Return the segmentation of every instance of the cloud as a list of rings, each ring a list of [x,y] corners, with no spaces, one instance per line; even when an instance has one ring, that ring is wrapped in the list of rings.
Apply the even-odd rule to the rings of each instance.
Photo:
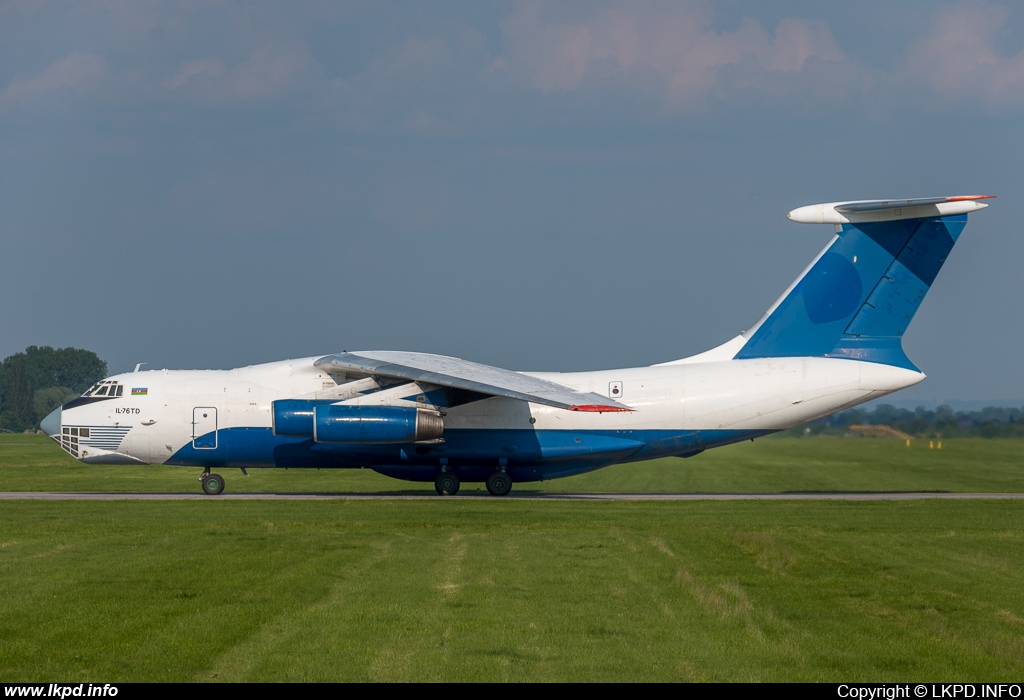
[[[494,93],[488,92],[488,66],[493,58],[481,33],[465,24],[452,23],[441,27],[432,37],[411,36],[376,49],[363,66],[346,79],[335,78],[316,87],[325,87],[323,105],[331,104],[333,124],[342,123],[360,130],[380,128],[382,124],[406,134],[435,135],[464,135],[466,127],[487,110],[479,105]]]
[[[272,4],[170,3],[148,2],[122,14],[119,3],[82,5],[73,14],[45,4],[36,9],[0,5],[7,15],[0,31],[20,40],[7,47],[21,73],[0,87],[0,109],[103,92],[94,98],[165,109],[170,102],[185,109],[198,105],[281,106],[306,123],[360,131],[390,129],[403,133],[454,135],[507,120],[542,120],[575,110],[655,120],[698,111],[713,113],[724,103],[741,108],[774,105],[789,113],[818,114],[817,109],[860,104],[879,113],[938,101],[952,109],[985,106],[1024,107],[1024,50],[1011,22],[1020,25],[1019,11],[982,0],[945,0],[920,12],[902,11],[884,40],[857,34],[869,26],[832,18],[833,25],[809,15],[783,18],[757,4],[741,5],[750,16],[735,14],[736,5],[706,1],[542,3],[527,0],[502,6],[485,17],[431,7],[412,13],[390,13],[371,5],[334,14],[334,4],[296,13]],[[32,62],[30,47],[45,46],[46,33],[75,36],[75,50],[34,75],[20,65]]]
[[[225,70],[224,62],[216,57],[205,58],[187,61],[183,63],[178,73],[165,81],[164,86],[172,90],[178,89],[186,85],[192,78],[205,75],[216,77],[221,76]]]
[[[316,64],[307,45],[300,42],[281,42],[271,41],[251,53],[243,60],[229,66],[219,57],[207,57],[183,62],[176,73],[164,81],[164,87],[172,91],[191,88],[196,96],[212,101],[239,100],[253,100],[279,97],[293,89]]]
[[[1010,11],[1005,7],[974,2],[955,6],[937,13],[929,33],[908,45],[905,64],[897,75],[901,82],[927,86],[937,96],[959,102],[980,97],[990,104],[1024,104],[1024,48],[1011,55],[1001,55],[996,47],[1001,33],[1010,18]]]
[[[54,62],[41,72],[31,77],[14,79],[0,93],[0,107],[29,104],[54,93],[65,92],[80,95],[96,89],[107,72],[105,60],[95,55],[87,53],[73,53]]]
[[[824,22],[797,18],[782,19],[771,32],[755,19],[743,18],[735,30],[718,32],[711,29],[713,14],[706,2],[605,9],[585,19],[572,22],[547,21],[538,5],[524,2],[502,24],[505,53],[492,63],[492,70],[504,70],[532,88],[548,93],[607,87],[628,78],[643,83],[643,75],[655,79],[646,83],[678,106],[691,105],[707,98],[722,82],[726,71],[740,71],[758,79],[741,81],[747,86],[770,92],[777,88],[771,76],[801,73],[810,61],[838,63],[848,61]]]

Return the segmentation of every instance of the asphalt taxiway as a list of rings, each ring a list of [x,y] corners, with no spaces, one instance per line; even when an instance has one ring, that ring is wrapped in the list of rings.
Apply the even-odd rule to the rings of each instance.
[[[1024,500],[1024,493],[888,492],[802,492],[780,493],[556,493],[550,492],[514,491],[507,496],[500,498],[518,500],[640,501],[865,501],[954,500]],[[366,493],[347,492],[327,493],[277,493],[229,492],[211,496],[198,492],[0,492],[0,500],[73,501],[168,501],[191,500],[217,501],[230,500],[367,500],[479,499],[498,500],[486,493],[474,491],[454,496],[440,496],[427,492],[388,492]]]

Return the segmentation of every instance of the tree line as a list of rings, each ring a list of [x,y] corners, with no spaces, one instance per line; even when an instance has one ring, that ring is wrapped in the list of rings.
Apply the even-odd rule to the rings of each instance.
[[[853,425],[884,425],[914,436],[924,438],[947,437],[1024,438],[1024,408],[1002,407],[988,407],[974,411],[955,411],[947,404],[932,410],[920,406],[913,410],[898,408],[890,404],[879,404],[872,409],[860,408],[849,409],[818,420],[790,431],[796,434],[825,435],[845,435]]]
[[[58,349],[47,346],[29,346],[26,350],[7,357],[0,364],[0,429],[17,432],[38,428],[40,421],[55,408],[80,395],[90,386],[106,376],[107,364],[91,351],[71,347]]]

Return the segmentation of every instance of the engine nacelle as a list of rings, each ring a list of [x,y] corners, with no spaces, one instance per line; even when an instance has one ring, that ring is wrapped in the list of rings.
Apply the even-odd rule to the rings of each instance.
[[[272,422],[274,435],[279,437],[312,438],[318,442],[333,443],[403,443],[439,439],[444,429],[442,417],[435,412],[409,407],[332,405],[331,401],[319,400],[284,399],[272,402]]]
[[[323,443],[355,443],[370,444],[415,442],[440,439],[444,428],[442,417],[436,412],[412,408],[381,406],[321,405],[314,406],[314,440]]]
[[[272,402],[272,417],[273,435],[283,437],[314,438],[314,406],[325,402],[309,400],[287,399]]]

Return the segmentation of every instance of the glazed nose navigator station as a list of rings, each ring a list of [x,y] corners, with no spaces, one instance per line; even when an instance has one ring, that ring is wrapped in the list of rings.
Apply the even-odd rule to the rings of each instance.
[[[130,464],[142,464],[142,460],[130,456],[124,448],[125,438],[134,426],[128,419],[138,414],[135,408],[124,405],[124,398],[131,395],[131,391],[118,379],[106,379],[92,386],[82,396],[72,400],[48,414],[40,424],[41,429],[64,450],[73,457],[87,463]]]

